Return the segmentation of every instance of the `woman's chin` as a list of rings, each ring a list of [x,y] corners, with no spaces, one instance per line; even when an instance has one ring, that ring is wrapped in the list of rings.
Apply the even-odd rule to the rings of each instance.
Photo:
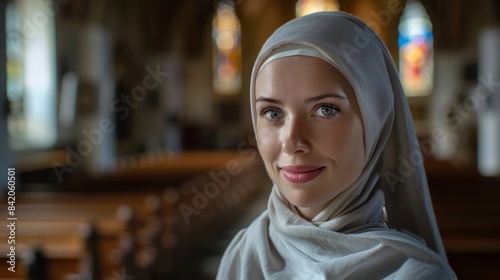
[[[304,212],[310,213],[321,212],[328,203],[323,200],[326,198],[301,191],[299,192],[295,191],[291,193],[284,193],[285,198],[287,199],[289,203],[296,207],[301,211],[306,211]]]

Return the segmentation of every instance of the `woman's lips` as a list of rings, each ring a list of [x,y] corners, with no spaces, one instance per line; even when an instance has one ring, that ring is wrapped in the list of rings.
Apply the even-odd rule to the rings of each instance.
[[[285,178],[292,183],[306,183],[316,178],[323,171],[325,167],[311,166],[302,166],[297,165],[293,166],[284,166],[280,168]]]

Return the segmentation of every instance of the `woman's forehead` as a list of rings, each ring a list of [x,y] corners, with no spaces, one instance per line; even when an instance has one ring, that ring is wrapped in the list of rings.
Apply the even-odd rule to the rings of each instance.
[[[345,94],[354,93],[350,84],[341,72],[331,64],[319,58],[306,56],[290,56],[276,59],[266,63],[261,68],[256,78],[256,85],[255,92],[257,98],[259,95],[272,93],[276,88],[293,90],[297,89],[307,89],[325,91],[338,87],[342,88]],[[356,97],[352,96],[345,96],[350,99]]]

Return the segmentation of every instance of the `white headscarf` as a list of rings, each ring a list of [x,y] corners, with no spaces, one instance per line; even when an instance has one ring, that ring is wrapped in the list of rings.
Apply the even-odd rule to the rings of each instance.
[[[448,265],[435,220],[422,161],[408,105],[394,64],[385,46],[376,34],[360,20],[348,14],[337,12],[323,12],[309,15],[290,21],[278,29],[265,43],[254,65],[251,81],[250,98],[252,117],[255,130],[255,81],[258,73],[265,64],[275,59],[298,55],[317,57],[333,65],[344,75],[354,90],[363,120],[365,141],[365,166],[359,178],[310,221],[303,219],[280,192],[277,186],[273,186],[267,210],[246,229],[241,231],[233,240],[226,252],[219,268],[218,279],[302,279],[353,278],[358,279],[392,278],[417,279],[433,277],[437,279],[455,279],[455,275]],[[391,230],[384,221],[383,206],[386,210]]]

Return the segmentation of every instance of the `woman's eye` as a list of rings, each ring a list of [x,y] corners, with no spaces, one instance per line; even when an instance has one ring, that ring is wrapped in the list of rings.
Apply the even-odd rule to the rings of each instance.
[[[281,118],[282,114],[282,113],[274,109],[269,109],[265,111],[264,110],[263,114],[267,119],[274,120]]]
[[[330,104],[331,105],[322,105],[316,109],[315,114],[316,115],[323,117],[329,117],[334,115],[340,111],[338,107],[334,105]]]

